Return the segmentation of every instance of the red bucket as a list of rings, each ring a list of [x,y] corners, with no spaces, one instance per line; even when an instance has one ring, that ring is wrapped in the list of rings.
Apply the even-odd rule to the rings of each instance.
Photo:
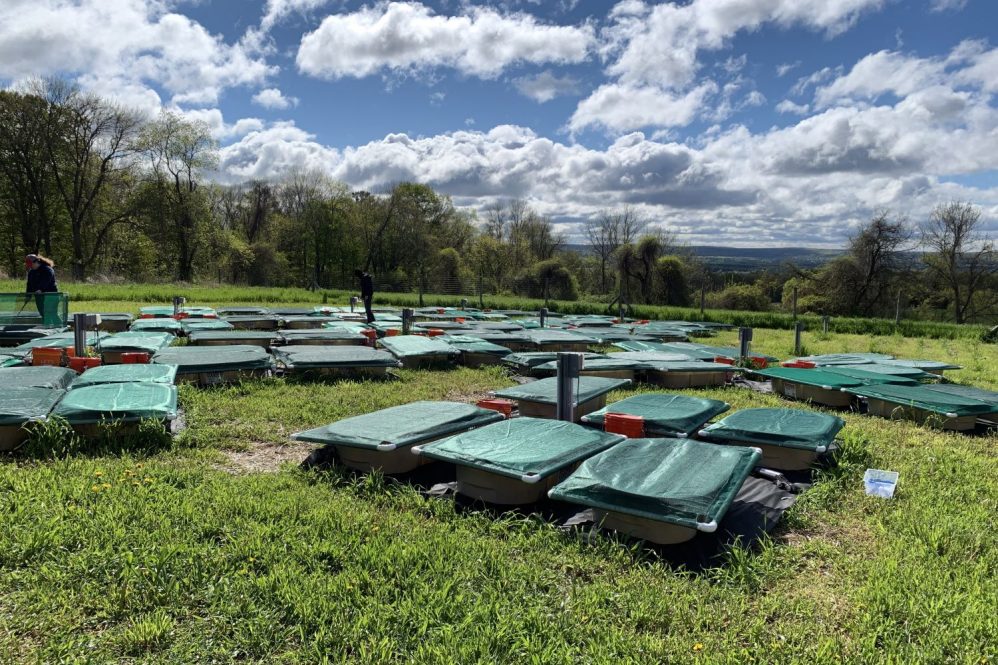
[[[502,413],[507,418],[511,417],[513,406],[513,402],[508,400],[495,398],[493,399],[485,399],[477,402],[477,406],[481,408],[492,410]]]
[[[121,360],[122,364],[148,364],[150,361],[150,354],[146,352],[126,352],[121,354]]]
[[[79,357],[72,357],[69,362],[69,367],[80,375],[88,369],[101,366],[101,358]]]

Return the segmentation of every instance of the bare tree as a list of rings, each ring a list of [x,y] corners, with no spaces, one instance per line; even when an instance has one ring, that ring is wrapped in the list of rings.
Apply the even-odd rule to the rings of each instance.
[[[856,311],[864,315],[870,315],[884,300],[900,269],[899,251],[912,237],[905,218],[900,216],[891,220],[887,211],[878,211],[872,220],[850,239],[849,255],[855,271],[852,284],[847,285],[849,290],[848,296],[851,301],[850,311]]]
[[[935,207],[922,231],[922,242],[930,251],[924,257],[924,261],[932,275],[945,285],[951,293],[956,323],[964,323],[973,318],[977,311],[991,309],[995,305],[994,291],[986,304],[979,306],[975,299],[986,287],[990,279],[998,273],[998,251],[992,238],[985,236],[980,228],[981,210],[971,204],[962,202],[952,202]]]
[[[87,268],[96,258],[110,229],[116,224],[129,220],[132,211],[124,210],[103,218],[95,230],[87,228],[94,223],[93,211],[108,181],[121,176],[128,170],[141,120],[139,114],[91,94],[85,94],[73,85],[58,79],[34,82],[32,92],[47,100],[47,152],[56,185],[70,222],[72,246],[72,274],[75,279],[84,279]],[[91,247],[86,246],[88,237],[93,238]]]
[[[586,222],[585,229],[586,237],[600,263],[600,284],[602,293],[607,293],[610,289],[608,268],[611,264],[617,251],[621,246],[632,242],[645,227],[647,223],[638,216],[632,208],[626,207],[621,210],[612,212],[607,210],[602,211]]]

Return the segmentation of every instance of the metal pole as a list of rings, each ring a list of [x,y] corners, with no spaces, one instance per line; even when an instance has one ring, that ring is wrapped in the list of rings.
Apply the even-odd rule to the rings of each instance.
[[[701,286],[700,299],[700,311],[701,319],[705,318],[705,311],[706,289],[706,282],[702,282]]]
[[[901,317],[901,296],[902,292],[899,288],[897,295],[896,304],[896,308],[895,325],[899,325]]]
[[[618,307],[618,319],[620,323],[624,323],[626,317],[625,316],[625,309],[624,307],[621,303]]]
[[[798,287],[794,286],[792,292],[792,314],[793,320],[797,320],[798,300]]]
[[[557,361],[557,397],[556,420],[575,422],[575,383],[579,378],[583,365],[583,353],[559,353]]]
[[[467,298],[463,298],[461,301],[461,309],[463,310],[467,310],[469,302]]]
[[[828,335],[829,329],[830,317],[826,315],[822,317],[823,333]]]
[[[740,358],[744,360],[746,358],[750,355],[750,343],[752,339],[752,328],[748,327],[741,327],[739,330],[739,352]]]
[[[412,326],[414,315],[414,310],[410,308],[404,308],[402,311],[402,334],[407,335],[411,334]]]
[[[539,312],[540,326],[542,328],[546,327],[546,321],[548,314],[548,309],[545,307],[541,308]]]
[[[795,333],[794,352],[796,356],[801,356],[801,349],[802,345],[801,340],[802,334],[804,327],[803,323],[798,320],[795,324],[794,329]]]
[[[87,325],[88,316],[84,313],[78,313],[73,315],[74,325],[74,349],[76,357],[84,357],[86,353]]]
[[[185,297],[175,296],[173,299],[173,304],[174,316],[180,313],[182,308],[186,301]]]
[[[350,298],[350,312],[353,313],[355,309],[358,299],[355,295]]]

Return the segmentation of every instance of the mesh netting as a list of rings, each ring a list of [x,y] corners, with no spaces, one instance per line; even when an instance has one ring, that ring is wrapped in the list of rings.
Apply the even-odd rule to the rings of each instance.
[[[0,294],[0,325],[19,325],[49,327],[62,327],[67,324],[68,316],[68,295],[61,293],[28,294],[26,293]]]
[[[177,373],[177,368],[171,365],[149,364],[124,364],[120,365],[105,365],[89,369],[75,379],[71,385],[72,389],[94,385],[113,383],[128,383],[145,382],[152,383],[173,384]]]
[[[913,386],[893,385],[870,385],[848,388],[848,392],[864,397],[877,399],[902,406],[909,406],[941,414],[954,414],[958,416],[983,415],[998,412],[994,403],[989,403],[967,396],[934,390],[932,386],[917,385]]]
[[[583,417],[583,422],[602,427],[607,413],[641,416],[644,420],[645,432],[651,436],[688,435],[696,432],[706,422],[729,409],[729,405],[722,401],[663,393],[646,393],[624,399]]]
[[[0,426],[18,426],[30,421],[42,419],[46,417],[63,396],[64,391],[40,387],[5,386],[0,388]]]
[[[701,431],[702,435],[716,441],[740,443],[777,445],[808,450],[827,449],[845,424],[841,418],[812,411],[791,409],[757,408],[735,412]]]
[[[134,421],[146,419],[165,420],[175,419],[177,412],[177,391],[173,385],[150,383],[116,383],[87,386],[68,391],[56,408],[54,414],[64,418],[72,424],[90,424],[105,421]]]
[[[515,400],[551,404],[557,404],[557,395],[558,381],[557,377],[552,377],[535,381],[522,385],[515,386],[493,392],[496,396]],[[575,388],[574,392],[577,404],[582,404],[617,389],[629,385],[629,381],[625,379],[618,379],[582,376],[575,382]]]

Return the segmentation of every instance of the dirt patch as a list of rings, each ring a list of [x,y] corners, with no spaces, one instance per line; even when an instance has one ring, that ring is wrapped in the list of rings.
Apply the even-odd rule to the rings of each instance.
[[[283,464],[288,463],[299,465],[315,450],[316,446],[308,443],[298,442],[289,444],[255,443],[247,450],[241,451],[223,451],[227,461],[219,465],[220,469],[233,474],[258,473],[272,473],[278,471]]]
[[[487,391],[475,391],[467,392],[459,390],[450,390],[441,398],[446,401],[461,402],[474,404],[481,400],[490,398],[491,396]]]

